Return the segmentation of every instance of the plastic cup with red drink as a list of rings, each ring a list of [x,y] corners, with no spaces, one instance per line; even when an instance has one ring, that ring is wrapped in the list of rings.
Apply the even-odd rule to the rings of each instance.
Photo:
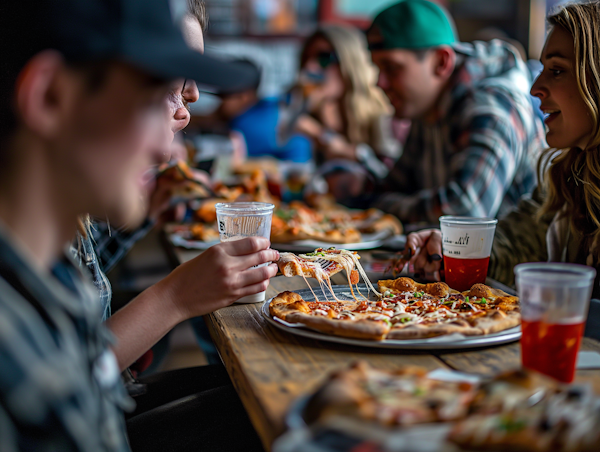
[[[515,266],[516,283],[520,300],[522,320],[521,354],[523,366],[550,376],[562,382],[569,383],[574,379],[577,356],[584,330],[596,271],[590,267],[576,264],[554,263],[528,263]]]
[[[496,225],[498,220],[490,218],[484,218],[449,216],[441,216],[440,221],[445,277],[445,281],[451,288],[461,291],[469,290],[475,283],[485,283]]]

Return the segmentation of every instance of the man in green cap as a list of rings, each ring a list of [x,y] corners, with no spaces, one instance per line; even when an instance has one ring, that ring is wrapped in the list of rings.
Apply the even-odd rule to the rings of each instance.
[[[388,212],[407,222],[424,221],[434,223],[443,214],[489,217],[500,216],[514,206],[522,195],[530,193],[536,184],[535,163],[538,153],[544,146],[544,128],[540,117],[535,114],[530,95],[531,75],[513,47],[502,41],[458,43],[452,21],[439,5],[425,0],[404,0],[387,8],[377,15],[367,33],[367,37],[373,60],[380,70],[378,84],[386,93],[395,109],[395,117],[412,120],[411,130],[403,154],[385,181],[376,190],[376,195],[366,200],[369,204]]]

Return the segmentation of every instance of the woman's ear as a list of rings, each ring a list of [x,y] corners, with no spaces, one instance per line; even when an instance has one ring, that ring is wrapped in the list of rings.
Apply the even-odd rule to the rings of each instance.
[[[60,54],[51,50],[47,50],[36,55],[27,63],[18,76],[15,87],[15,103],[17,116],[22,124],[28,129],[43,138],[51,138],[60,133],[67,109],[72,109],[68,106],[74,102],[75,93],[78,88],[75,79],[68,71]]]
[[[456,54],[453,48],[449,46],[441,46],[435,49],[435,60],[434,73],[437,77],[445,80],[449,78],[453,72],[455,68],[456,62]]]

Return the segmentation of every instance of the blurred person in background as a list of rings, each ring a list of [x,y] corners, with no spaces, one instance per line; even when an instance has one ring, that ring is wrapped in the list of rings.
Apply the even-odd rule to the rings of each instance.
[[[283,141],[278,139],[277,131],[280,120],[280,98],[276,96],[261,98],[258,93],[261,80],[261,70],[258,65],[247,59],[236,59],[232,62],[247,67],[253,74],[254,83],[243,90],[221,90],[217,95],[221,102],[214,112],[205,116],[194,115],[191,126],[221,131],[229,136],[230,140],[234,141],[240,134],[243,141],[243,157],[251,158],[264,157],[273,157],[279,160],[300,163],[305,163],[312,159],[311,142],[305,137],[296,133],[288,137]],[[237,157],[236,161],[244,160]],[[235,142],[232,147],[236,149]]]
[[[524,197],[516,208],[498,222],[493,243],[488,273],[490,277],[510,286],[514,285],[514,268],[518,263],[543,261],[576,263],[594,267],[598,271],[592,297],[600,297],[600,186],[598,176],[600,169],[600,113],[597,101],[600,96],[600,64],[597,51],[600,39],[600,1],[569,3],[561,7],[548,17],[550,28],[540,60],[544,67],[531,89],[531,94],[541,99],[541,108],[546,116],[548,149],[539,157],[540,184],[530,197]],[[406,246],[416,252],[411,260],[416,272],[431,279],[439,279],[440,261],[431,261],[429,256],[442,253],[441,233],[437,229],[417,232],[409,235]]]
[[[531,82],[529,72],[517,51],[504,41],[457,43],[454,27],[446,12],[437,4],[424,0],[406,0],[385,9],[377,15],[366,34],[373,61],[379,69],[378,86],[384,90],[394,108],[396,117],[412,120],[410,132],[402,155],[384,182],[374,192],[354,201],[356,206],[372,206],[393,214],[405,222],[437,223],[439,216],[444,214],[483,217],[501,216],[515,206],[521,196],[531,192],[536,185],[535,162],[544,145],[544,128],[541,119],[535,112],[529,93]]]
[[[117,224],[139,224],[147,208],[143,175],[148,167],[165,159],[172,136],[166,98],[174,77],[193,77],[208,85],[234,85],[247,74],[241,69],[191,52],[173,23],[166,0],[128,0],[125,6],[93,1],[25,1],[2,4],[0,16],[4,58],[0,92],[2,183],[0,187],[0,316],[6,324],[0,330],[0,450],[15,450],[25,444],[33,450],[128,450],[121,410],[131,408],[131,401],[125,393],[117,371],[124,369],[179,322],[217,309],[244,295],[264,290],[275,267],[250,268],[277,259],[277,253],[266,250],[269,241],[257,239],[218,245],[192,261],[177,268],[167,278],[141,294],[102,325],[103,304],[66,248],[77,228],[84,239],[87,235],[82,215],[106,216]],[[130,444],[137,450],[182,450],[192,444],[210,449],[263,450],[225,373],[210,375],[210,367],[203,377],[189,376],[196,393],[177,398],[178,387],[173,387],[130,420]],[[230,421],[246,431],[240,440],[227,435]],[[31,30],[24,38],[19,32],[28,26]],[[128,37],[126,45],[118,38],[124,34]],[[173,399],[177,404],[164,406]]]
[[[288,106],[287,117],[280,125],[280,133],[285,134],[287,129],[293,129],[301,132],[312,139],[315,146],[317,163],[328,165],[321,171],[328,174],[329,189],[339,198],[347,196],[347,189],[355,178],[365,182],[383,179],[401,153],[401,145],[393,134],[391,122],[391,108],[383,92],[376,87],[377,71],[371,62],[363,32],[353,27],[344,25],[322,25],[306,42],[300,56],[300,71],[298,84],[291,91],[287,102]]]

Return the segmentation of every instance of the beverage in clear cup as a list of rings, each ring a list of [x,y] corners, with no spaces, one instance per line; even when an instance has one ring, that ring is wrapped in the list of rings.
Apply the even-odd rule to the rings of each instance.
[[[484,283],[486,279],[491,251],[497,220],[490,218],[483,218],[452,216],[443,216],[439,218],[442,237],[442,244],[444,264],[445,281],[451,288],[461,291],[469,290],[475,283]]]
[[[522,323],[521,354],[523,366],[550,376],[562,382],[569,383],[574,379],[577,356],[584,329],[596,271],[590,267],[575,264],[553,263],[529,263],[517,265],[515,269],[516,283],[520,300]]]
[[[270,238],[272,216],[274,205],[269,203],[255,202],[233,202],[231,203],[216,203],[216,208],[217,220],[220,237],[221,242],[233,241],[255,236]],[[236,301],[238,303],[253,303],[260,302],[265,300],[265,290],[256,294],[243,297]]]

